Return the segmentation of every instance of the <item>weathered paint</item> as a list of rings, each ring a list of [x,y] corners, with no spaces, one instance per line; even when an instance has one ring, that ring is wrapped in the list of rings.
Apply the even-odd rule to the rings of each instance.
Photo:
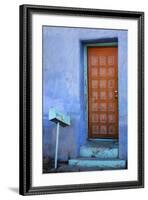
[[[48,109],[53,106],[61,112],[63,112],[71,117],[71,125],[65,129],[61,127],[60,129],[59,150],[59,158],[62,160],[66,160],[70,158],[76,158],[79,154],[80,146],[86,143],[87,139],[87,126],[85,113],[86,107],[85,103],[84,80],[84,46],[89,43],[97,42],[104,38],[104,42],[109,42],[113,41],[113,38],[118,38],[118,50],[119,64],[118,68],[119,86],[119,154],[120,158],[126,158],[127,154],[127,31],[116,30],[94,29],[73,28],[59,27],[43,27],[43,155],[46,156],[54,157],[56,124],[48,120]]]
[[[91,46],[95,47],[93,46],[98,47],[96,46],[101,47],[117,47],[118,45],[118,43],[116,42],[111,42],[113,43],[109,42],[111,43],[106,42],[106,43],[101,42],[99,43],[87,43],[86,45],[87,47]]]
[[[77,159],[73,159],[69,160],[69,165],[75,166],[86,167],[95,167],[99,170],[117,169],[125,169],[126,167],[126,161],[124,160],[118,159],[103,160],[90,158],[88,159],[89,158],[81,159],[83,158],[79,158]]]
[[[87,46],[85,43],[84,48],[84,100],[85,110],[84,108],[85,116],[85,120],[86,132],[87,138],[88,136],[88,82],[87,78],[88,80],[88,75],[86,74],[88,74],[87,59]]]
[[[54,108],[50,108],[49,111],[49,120],[55,122],[55,123],[59,122],[61,126],[66,127],[64,126],[69,126],[70,124],[70,116],[68,116],[58,111]]]
[[[118,149],[118,142],[114,141],[107,141],[103,140],[105,141],[99,140],[101,141],[90,141],[80,147],[80,157],[91,157],[103,159],[110,159],[108,158],[113,159],[118,158],[119,154]]]

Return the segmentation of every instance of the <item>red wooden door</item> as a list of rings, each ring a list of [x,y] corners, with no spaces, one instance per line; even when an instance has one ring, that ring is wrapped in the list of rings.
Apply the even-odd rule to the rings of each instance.
[[[117,47],[89,47],[87,52],[88,64],[88,136],[91,138],[118,138],[118,70],[118,51]]]

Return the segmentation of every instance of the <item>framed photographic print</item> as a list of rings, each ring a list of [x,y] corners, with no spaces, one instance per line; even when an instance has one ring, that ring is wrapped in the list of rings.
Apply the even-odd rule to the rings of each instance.
[[[118,189],[139,188],[144,187],[144,13],[135,11],[122,11],[76,8],[43,6],[35,5],[21,5],[20,8],[20,194],[24,195],[47,194],[52,193],[77,192]]]

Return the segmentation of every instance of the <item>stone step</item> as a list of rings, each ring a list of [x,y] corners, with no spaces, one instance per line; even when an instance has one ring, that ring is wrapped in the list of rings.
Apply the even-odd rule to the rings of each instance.
[[[76,159],[70,159],[69,162],[69,166],[80,167],[87,168],[91,169],[89,168],[94,168],[96,170],[107,170],[112,169],[110,170],[117,169],[125,169],[126,167],[126,162],[125,160],[117,159],[106,159],[106,160],[104,159],[100,160],[102,159],[92,158],[78,158]]]
[[[89,157],[89,158],[91,157],[103,159],[109,159],[107,158],[113,159],[118,158],[118,143],[116,141],[112,140],[113,141],[97,140],[99,141],[95,140],[91,140],[93,141],[88,141],[86,144],[81,146],[80,149],[80,157],[87,157],[85,158]]]

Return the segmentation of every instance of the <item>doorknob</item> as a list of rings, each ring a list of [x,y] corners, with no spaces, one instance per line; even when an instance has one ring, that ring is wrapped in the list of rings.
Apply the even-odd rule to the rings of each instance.
[[[114,92],[115,96],[115,98],[118,98],[118,91],[116,89]]]

